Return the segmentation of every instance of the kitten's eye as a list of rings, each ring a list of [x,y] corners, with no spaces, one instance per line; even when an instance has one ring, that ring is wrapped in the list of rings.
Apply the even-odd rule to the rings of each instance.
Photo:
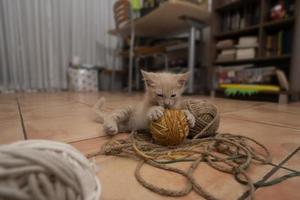
[[[158,97],[163,97],[163,95],[161,94],[157,94]]]
[[[174,94],[170,96],[173,98],[176,97],[176,94]]]

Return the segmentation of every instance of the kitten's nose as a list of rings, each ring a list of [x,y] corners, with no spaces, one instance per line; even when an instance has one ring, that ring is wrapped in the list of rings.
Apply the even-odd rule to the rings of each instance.
[[[171,102],[167,100],[164,102],[164,107],[166,108],[170,108],[171,104]]]

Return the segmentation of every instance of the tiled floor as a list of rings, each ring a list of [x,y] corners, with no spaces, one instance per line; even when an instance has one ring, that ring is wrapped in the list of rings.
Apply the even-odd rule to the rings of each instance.
[[[105,97],[107,101],[104,110],[109,111],[127,104],[134,104],[142,98],[141,94],[130,95],[117,93],[71,93],[63,93],[15,94],[0,95],[0,143],[4,144],[19,140],[40,138],[66,142],[73,145],[86,155],[98,151],[103,143],[111,139],[103,133],[101,124],[96,122],[96,116],[93,112],[92,107],[99,97]],[[282,175],[294,170],[300,171],[300,103],[294,103],[287,105],[279,105],[274,103],[260,102],[250,102],[225,99],[211,99],[207,97],[192,96],[187,98],[197,98],[208,99],[217,105],[221,113],[221,121],[220,132],[226,132],[248,136],[264,144],[272,152],[274,165],[252,165],[248,173],[254,181],[262,180],[275,166],[275,169],[268,180]],[[172,199],[157,195],[140,186],[134,177],[135,161],[127,159],[108,156],[98,156],[96,160],[100,167],[99,176],[103,188],[102,199],[106,200],[165,199]],[[221,199],[236,199],[245,192],[246,188],[239,185],[231,176],[218,172],[203,164],[199,167],[195,173],[197,180],[205,189]],[[256,189],[256,199],[300,200],[300,177],[296,177],[275,186]],[[184,178],[145,166],[143,173],[146,179],[168,188],[178,189],[184,187]],[[177,199],[202,199],[193,192],[187,196]],[[186,168],[187,164],[176,164],[181,168]]]

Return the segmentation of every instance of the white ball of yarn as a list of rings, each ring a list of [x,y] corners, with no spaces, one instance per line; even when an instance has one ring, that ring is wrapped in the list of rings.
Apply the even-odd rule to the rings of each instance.
[[[101,191],[100,183],[90,163],[80,152],[70,145],[64,143],[42,140],[26,140],[7,145],[0,145],[0,199],[33,200],[99,200]]]

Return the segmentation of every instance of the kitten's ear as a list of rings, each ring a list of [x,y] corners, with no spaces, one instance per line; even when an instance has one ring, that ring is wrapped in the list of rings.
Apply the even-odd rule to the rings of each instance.
[[[178,85],[178,87],[183,87],[187,84],[186,83],[188,80],[190,73],[191,72],[187,72],[185,73],[176,75],[178,76],[178,81],[177,79]]]
[[[153,73],[144,71],[145,70],[141,70],[142,75],[146,85],[149,87],[154,87],[155,85],[154,81],[154,77]]]

